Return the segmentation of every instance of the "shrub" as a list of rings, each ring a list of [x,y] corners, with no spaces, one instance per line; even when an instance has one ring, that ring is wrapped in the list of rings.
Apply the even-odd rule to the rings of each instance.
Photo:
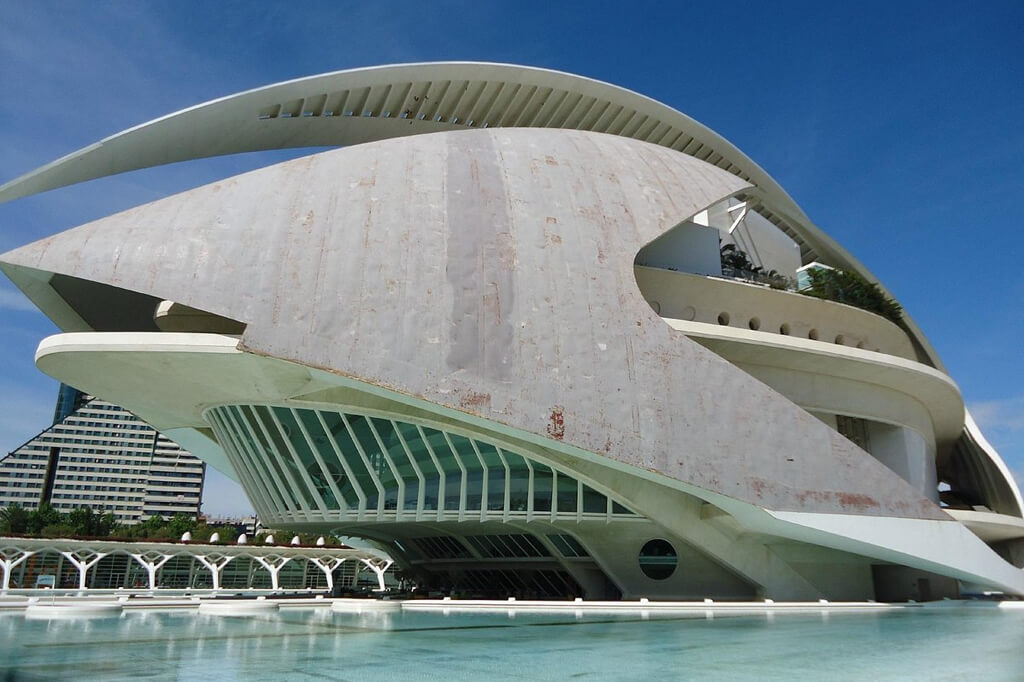
[[[811,285],[799,293],[822,299],[834,301],[857,307],[880,315],[896,323],[902,320],[902,307],[883,292],[877,283],[870,282],[856,272],[823,268],[807,270]]]

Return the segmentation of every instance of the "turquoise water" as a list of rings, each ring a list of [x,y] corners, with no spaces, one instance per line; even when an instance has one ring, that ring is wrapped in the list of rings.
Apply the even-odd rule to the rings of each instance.
[[[180,611],[153,612],[129,611],[118,617],[80,620],[27,621],[20,613],[0,614],[0,680],[123,680],[144,678],[163,680],[388,680],[443,679],[447,681],[493,679],[562,680],[573,678],[629,680],[681,679],[890,680],[1024,680],[1024,611],[1008,612],[975,607],[909,609],[884,612],[736,615],[607,615],[475,613],[451,615],[417,612],[346,614],[323,609],[287,609],[268,617],[218,617]]]

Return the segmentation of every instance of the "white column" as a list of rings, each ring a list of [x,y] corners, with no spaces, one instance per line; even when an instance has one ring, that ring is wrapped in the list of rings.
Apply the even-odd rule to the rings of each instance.
[[[263,566],[271,574],[272,590],[279,590],[279,572],[283,566],[289,562],[292,557],[282,557],[278,555],[268,555],[267,557],[257,556],[252,557]]]
[[[392,565],[393,561],[383,561],[381,566],[376,565],[371,559],[361,559],[361,561],[375,573],[378,580],[379,587],[378,591],[385,591],[384,575],[388,568]]]
[[[329,592],[333,592],[334,587],[333,572],[347,559],[343,558],[325,556],[324,558],[314,557],[310,557],[309,562],[319,567],[324,574],[327,582],[327,588]]]
[[[212,577],[213,590],[216,591],[220,589],[220,579],[221,571],[234,557],[215,553],[207,555],[194,555],[204,566],[210,570]]]
[[[108,553],[94,552],[89,550],[75,552],[61,551],[60,553],[72,563],[79,570],[79,590],[86,590],[87,571]],[[92,559],[79,559],[74,554],[80,554],[85,555],[92,554]]]
[[[135,559],[147,570],[149,578],[149,589],[153,590],[157,589],[157,572],[173,555],[164,554],[156,552],[148,552],[140,554],[130,554]],[[159,559],[152,559],[156,557]]]
[[[9,588],[13,569],[36,552],[30,551],[17,549],[5,550],[0,555],[0,566],[4,571],[1,589],[6,592]],[[17,558],[11,558],[9,554],[18,554]]]

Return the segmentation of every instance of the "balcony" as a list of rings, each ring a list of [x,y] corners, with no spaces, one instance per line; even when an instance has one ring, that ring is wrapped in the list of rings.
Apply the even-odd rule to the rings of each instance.
[[[909,338],[899,326],[879,315],[851,306],[773,288],[759,282],[694,274],[636,264],[634,271],[638,286],[651,307],[663,318],[733,327],[771,333],[878,352],[914,361],[919,361]]]

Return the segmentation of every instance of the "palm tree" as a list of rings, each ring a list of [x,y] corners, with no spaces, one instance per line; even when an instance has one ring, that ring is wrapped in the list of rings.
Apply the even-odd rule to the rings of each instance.
[[[0,510],[0,531],[16,534],[23,534],[27,532],[30,512],[19,505],[13,504]]]

